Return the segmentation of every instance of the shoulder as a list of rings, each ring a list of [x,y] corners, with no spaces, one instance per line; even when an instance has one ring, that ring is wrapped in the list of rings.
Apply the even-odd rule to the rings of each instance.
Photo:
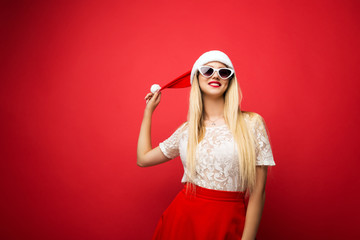
[[[255,112],[245,111],[241,111],[243,115],[245,120],[249,122],[255,123],[258,122],[264,122],[264,121],[263,117],[259,114]]]
[[[246,122],[248,127],[254,131],[257,131],[267,129],[265,121],[263,117],[258,113],[254,112],[242,111],[244,118],[245,122]]]
[[[178,132],[182,132],[186,130],[188,127],[188,122],[186,122],[188,121],[184,122],[178,126],[176,131]]]
[[[180,128],[184,128],[188,126],[188,121],[184,122],[178,127]]]

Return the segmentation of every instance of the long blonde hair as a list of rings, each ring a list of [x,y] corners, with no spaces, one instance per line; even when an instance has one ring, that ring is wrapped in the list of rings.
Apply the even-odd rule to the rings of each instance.
[[[240,188],[246,190],[247,194],[251,193],[254,188],[256,179],[256,159],[254,139],[247,126],[243,115],[245,112],[241,111],[241,107],[242,93],[237,80],[236,76],[233,76],[224,95],[224,118],[234,138],[238,151],[239,160]],[[204,108],[202,99],[202,95],[199,84],[197,74],[195,74],[190,93],[188,119],[188,142],[186,160],[186,168],[188,171],[186,174],[187,181],[189,184],[188,192],[191,188],[195,192],[194,182],[193,180],[196,174],[196,149],[198,144],[203,138],[205,134],[204,115]]]

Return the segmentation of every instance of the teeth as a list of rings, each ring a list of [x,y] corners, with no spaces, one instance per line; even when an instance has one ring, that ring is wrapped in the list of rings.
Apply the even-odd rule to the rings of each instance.
[[[221,85],[218,83],[211,83],[208,85],[219,86]]]

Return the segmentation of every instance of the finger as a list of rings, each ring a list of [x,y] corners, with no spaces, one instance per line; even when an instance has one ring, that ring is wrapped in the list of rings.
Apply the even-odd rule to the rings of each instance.
[[[146,100],[148,97],[152,95],[152,93],[148,93],[145,97]]]
[[[157,95],[152,98],[154,99],[153,102],[155,103],[159,103],[160,99],[160,95]]]
[[[159,91],[155,93],[157,94],[154,96],[157,100],[161,95],[161,92]]]
[[[150,96],[150,100],[155,99],[157,98],[158,94],[158,92],[156,92]]]
[[[158,96],[160,92],[158,89],[154,94],[154,96]]]
[[[149,96],[145,98],[145,100],[149,100],[153,98],[153,96]]]
[[[151,98],[150,100],[155,101],[157,98],[157,94],[155,93]]]

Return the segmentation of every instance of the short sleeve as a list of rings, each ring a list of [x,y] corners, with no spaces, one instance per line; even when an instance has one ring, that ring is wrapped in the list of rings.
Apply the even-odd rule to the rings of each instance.
[[[182,131],[182,129],[185,124],[182,124],[169,138],[159,144],[159,146],[164,155],[168,158],[171,159],[178,157],[180,155],[179,151],[179,147],[180,135]]]
[[[274,166],[275,164],[269,139],[266,131],[266,127],[263,118],[259,115],[258,114],[255,118],[254,131],[255,142],[256,160],[256,165],[263,165]]]

